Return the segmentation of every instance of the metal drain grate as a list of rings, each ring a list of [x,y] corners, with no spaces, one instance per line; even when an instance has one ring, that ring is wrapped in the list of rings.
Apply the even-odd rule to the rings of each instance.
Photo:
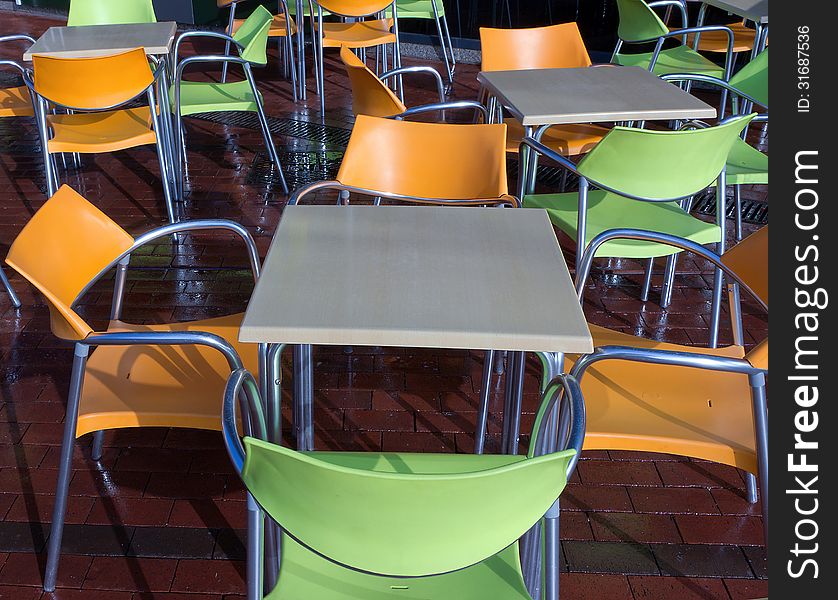
[[[292,190],[304,185],[317,181],[335,179],[342,160],[343,153],[339,151],[288,151],[278,150],[279,157],[288,186]],[[278,185],[279,179],[276,170],[264,151],[260,151],[254,158],[246,177],[246,184],[256,186],[267,185],[271,186]]]
[[[351,131],[345,129],[292,119],[287,119],[267,116],[268,126],[273,134],[300,138],[309,141],[335,147],[344,148],[348,143]],[[251,112],[233,111],[234,112],[211,113],[197,113],[189,116],[191,117],[226,125],[258,130],[260,128],[257,115]]]
[[[768,223],[768,203],[760,201],[742,199],[742,220],[747,223],[760,225],[764,225]],[[700,214],[711,216],[715,216],[716,212],[716,201],[714,192],[706,192],[694,202],[693,211]],[[726,202],[726,212],[728,218],[733,218],[735,210],[732,193]]]

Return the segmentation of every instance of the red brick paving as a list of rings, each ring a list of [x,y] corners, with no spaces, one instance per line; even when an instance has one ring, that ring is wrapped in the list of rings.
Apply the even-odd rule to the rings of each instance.
[[[743,500],[743,476],[732,468],[662,455],[605,451],[585,454],[565,496],[562,529],[569,571],[562,574],[563,597],[570,600],[745,599],[766,596],[768,587],[759,560],[763,540],[759,509]],[[9,273],[24,306],[15,311],[0,294],[0,348],[3,370],[0,380],[0,542],[0,599],[218,600],[243,594],[243,563],[239,560],[107,556],[111,541],[85,555],[63,555],[55,594],[40,593],[44,555],[20,550],[42,545],[45,534],[37,524],[49,522],[71,352],[50,334],[45,304],[26,282]],[[476,404],[483,358],[481,353],[359,348],[349,357],[340,349],[316,348],[316,443],[322,448],[376,450],[469,451],[472,446]],[[244,529],[243,488],[229,468],[217,433],[153,429],[109,432],[101,468],[89,461],[85,448],[76,452],[67,521],[80,527],[116,524],[158,536],[169,527],[187,531]],[[243,309],[251,287],[245,276],[217,269],[247,265],[242,251],[229,237],[197,234],[177,249],[162,241],[132,259],[126,319],[146,322],[196,318]],[[187,121],[191,193],[184,209],[189,217],[227,217],[243,222],[254,234],[263,256],[285,202],[267,182],[246,180],[262,141],[257,131],[192,119]],[[615,261],[609,266],[620,275],[593,283],[584,305],[590,321],[642,335],[684,343],[706,343],[709,294],[706,265],[681,260],[681,269],[695,273],[678,278],[672,306],[664,312],[656,303],[657,291],[646,304],[637,300],[641,268],[630,261]],[[82,169],[61,176],[134,234],[162,223],[162,196],[155,153],[143,149],[85,159]],[[0,122],[0,243],[6,247],[44,199],[40,157],[31,151],[36,138],[30,122],[20,118],[12,128]],[[256,73],[269,116],[318,121],[316,96],[294,106],[274,61]],[[351,128],[348,87],[334,56],[327,53],[327,124]],[[3,12],[3,32],[27,32],[36,36],[57,20]],[[100,325],[107,319],[108,285],[100,285],[82,303],[84,315]],[[475,66],[460,65],[454,96],[469,99],[476,95]],[[746,307],[749,343],[767,335],[767,319],[752,307]],[[529,365],[523,418],[528,424],[537,400],[537,368]],[[287,151],[316,151],[323,148],[312,141],[277,135],[276,144]],[[745,570],[734,577],[714,565],[732,551]],[[678,576],[676,556],[701,561],[690,570],[702,577]],[[432,89],[419,87],[407,91],[413,104],[432,98]],[[490,421],[489,447],[498,446],[497,412]],[[213,557],[238,551],[219,537]],[[745,198],[766,199],[765,187],[744,190]],[[498,392],[492,394],[493,408],[500,409]]]

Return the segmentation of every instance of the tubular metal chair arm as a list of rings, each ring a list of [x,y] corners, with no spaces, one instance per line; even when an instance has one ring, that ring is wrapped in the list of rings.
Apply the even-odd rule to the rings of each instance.
[[[0,43],[6,42],[17,41],[26,41],[33,45],[36,41],[34,38],[26,34],[10,34],[12,35],[0,36]]]
[[[13,68],[17,70],[24,76],[27,70],[20,64],[14,61],[10,60],[0,60],[0,66],[8,66]]]
[[[89,346],[101,346],[105,345],[114,346],[139,345],[202,345],[216,349],[224,356],[232,370],[242,368],[242,362],[237,352],[224,338],[208,332],[194,331],[146,331],[144,332],[109,332],[93,333],[78,343]]]
[[[240,50],[245,47],[230,36],[230,35],[212,31],[196,30],[181,33],[175,43],[174,52],[174,59],[176,66],[178,63],[179,51],[181,42],[185,39],[196,37],[206,37],[219,39],[232,44],[238,49]]]
[[[236,422],[236,399],[240,400],[241,413],[247,416],[244,423],[256,423],[257,429],[255,433],[259,439],[267,439],[267,428],[257,383],[252,375],[245,368],[237,368],[232,370],[225,389],[222,410],[222,430],[225,446],[236,471],[240,474],[244,464],[245,456],[244,448],[238,433]]]
[[[670,74],[661,76],[661,79],[672,82],[699,82],[711,85],[724,89],[741,98],[763,108],[768,109],[767,105],[763,104],[731,85],[725,81],[709,75],[699,74],[677,73],[679,74]]]
[[[291,195],[287,203],[288,206],[297,205],[304,196],[310,193],[326,189],[342,189],[345,187],[341,183],[335,180],[323,180],[308,184],[296,189]]]
[[[716,31],[721,31],[726,33],[728,39],[725,57],[725,80],[729,79],[731,75],[734,40],[734,35],[731,29],[725,26],[719,25],[709,25],[707,26],[689,27],[671,31],[658,37],[655,49],[649,64],[648,70],[653,71],[664,43],[667,38],[678,36],[685,36],[690,33],[696,34],[696,45],[697,47],[699,34],[703,32]]]
[[[132,245],[118,256],[87,283],[72,302],[71,307],[75,305],[103,276],[137,249],[155,240],[177,233],[200,230],[228,230],[238,235],[244,242],[248,252],[248,256],[254,281],[258,281],[261,268],[258,252],[252,236],[242,225],[234,221],[219,219],[184,221],[165,225],[147,232],[137,237]]]
[[[688,21],[687,10],[685,4],[682,0],[657,0],[654,2],[650,2],[647,4],[650,8],[675,6],[679,10],[681,17],[682,28],[686,28],[688,25]]]
[[[249,64],[247,61],[239,57],[227,55],[196,55],[184,59],[178,63],[175,76],[176,83],[182,80],[183,72],[187,66],[200,63],[230,63],[239,64],[243,66]]]
[[[422,204],[459,206],[476,206],[488,204],[498,206],[509,206],[515,208],[520,207],[521,203],[515,196],[509,195],[493,198],[458,199],[430,198],[403,195],[384,191],[366,189],[344,184],[336,180],[326,180],[309,184],[294,191],[288,201],[287,205],[292,206],[298,204],[302,197],[312,192],[326,189],[353,192],[365,195]]]
[[[549,415],[558,401],[561,413],[566,413],[566,418],[559,418],[560,423],[569,422],[569,429],[564,446],[558,450],[574,449],[576,453],[569,463],[566,472],[568,479],[572,473],[578,461],[584,443],[586,424],[586,415],[584,399],[578,381],[574,376],[562,373],[558,375],[547,385],[545,394],[537,411],[531,438],[529,456],[533,457],[543,455],[549,452],[549,443],[547,427],[550,423]]]
[[[531,137],[524,137],[519,145],[519,157],[524,155],[523,151],[525,147],[532,149],[536,154],[545,156],[558,163],[564,168],[576,174],[581,176],[577,168],[576,164],[547,146]]]
[[[749,376],[768,373],[767,371],[753,366],[747,360],[706,354],[668,350],[641,348],[622,346],[602,346],[595,348],[593,353],[581,356],[576,362],[571,370],[570,375],[579,381],[590,366],[595,363],[604,360],[620,360],[696,368],[708,370],[743,374]]]
[[[401,113],[390,118],[402,120],[406,117],[414,116],[420,114],[438,111],[456,109],[473,109],[481,114],[483,118],[483,123],[488,122],[489,117],[488,110],[484,105],[477,101],[473,100],[461,100],[455,101],[426,104],[412,107]]]
[[[443,80],[440,74],[435,68],[424,65],[418,65],[416,66],[410,66],[395,68],[384,73],[378,78],[384,81],[395,76],[402,74],[423,73],[431,75],[435,80],[437,87],[440,104],[445,102],[445,96]]]
[[[602,244],[615,239],[627,239],[654,242],[669,245],[694,254],[706,260],[719,268],[751,296],[764,310],[768,310],[767,305],[726,265],[722,261],[719,255],[696,243],[686,239],[664,233],[626,228],[621,228],[604,231],[593,238],[586,248],[581,260],[576,279],[576,286],[577,296],[581,304],[583,299],[585,284],[589,275],[592,263],[598,249]]]

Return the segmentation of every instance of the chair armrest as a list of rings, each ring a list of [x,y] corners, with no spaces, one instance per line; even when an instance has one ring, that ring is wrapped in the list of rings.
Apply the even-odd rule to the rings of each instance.
[[[763,108],[767,109],[767,106],[756,100],[725,81],[715,77],[707,75],[699,74],[680,73],[678,74],[670,74],[661,76],[661,79],[672,82],[699,82],[715,86],[724,89],[741,98]]]
[[[243,49],[243,45],[238,42],[229,35],[211,31],[199,30],[194,30],[181,33],[175,43],[174,51],[173,52],[175,65],[178,65],[179,49],[181,43],[184,39],[196,37],[206,37],[219,39],[232,44],[239,50]]]
[[[514,208],[520,207],[520,201],[515,196],[505,195],[495,198],[480,198],[461,200],[447,200],[440,198],[426,198],[402,195],[360,188],[344,184],[336,180],[327,180],[312,183],[299,188],[293,192],[287,203],[288,206],[297,205],[302,198],[307,194],[321,190],[338,190],[357,193],[369,196],[379,197],[422,204],[462,206],[477,206],[481,205],[510,206]]]
[[[0,43],[6,42],[17,41],[26,41],[30,43],[30,44],[34,44],[36,41],[33,37],[26,34],[12,34],[10,35],[0,36]]]
[[[417,66],[410,66],[395,68],[384,73],[378,78],[384,81],[398,75],[422,73],[431,75],[434,78],[437,85],[438,94],[440,103],[445,102],[445,96],[443,80],[440,74],[437,70],[429,66],[419,65]]]
[[[689,27],[671,31],[658,37],[655,49],[648,68],[649,71],[653,71],[664,42],[667,38],[678,36],[685,36],[690,33],[696,33],[696,46],[697,48],[699,34],[703,32],[714,31],[721,31],[726,33],[728,39],[727,48],[725,55],[725,80],[729,79],[731,75],[733,51],[734,37],[732,30],[728,27],[720,25]]]
[[[234,468],[240,474],[244,464],[245,456],[245,451],[238,433],[236,417],[236,408],[237,400],[240,407],[240,413],[243,417],[245,432],[262,440],[267,440],[267,426],[262,402],[256,381],[251,373],[242,367],[233,370],[226,383],[222,408],[222,430],[225,446]],[[254,421],[257,428],[254,432]]]
[[[454,109],[472,109],[480,113],[483,117],[484,123],[488,122],[489,117],[487,108],[482,104],[474,100],[462,100],[456,101],[434,103],[412,107],[401,113],[390,118],[401,120],[408,117],[429,112],[440,111]]]
[[[244,242],[248,252],[248,256],[254,281],[258,281],[261,267],[255,243],[250,233],[240,224],[234,221],[218,219],[184,221],[165,225],[147,232],[137,237],[129,248],[123,252],[89,281],[72,302],[71,307],[75,305],[110,269],[121,263],[125,266],[127,257],[138,248],[157,239],[181,232],[201,230],[228,230],[239,236]]]
[[[647,3],[650,8],[661,7],[665,6],[669,7],[673,6],[677,7],[680,13],[681,17],[682,28],[688,27],[688,18],[685,4],[680,0],[655,0],[657,1]]]
[[[639,240],[665,244],[686,251],[706,260],[720,269],[743,289],[767,312],[768,308],[764,301],[724,263],[719,255],[696,243],[681,237],[659,232],[625,228],[606,230],[595,236],[587,246],[577,269],[576,282],[577,296],[581,304],[583,299],[585,284],[589,275],[592,263],[597,251],[602,244],[615,239],[622,239]]]
[[[575,454],[568,464],[566,472],[569,479],[580,457],[585,437],[586,415],[584,400],[577,378],[567,374],[558,374],[546,387],[534,421],[528,454],[530,458],[546,454],[551,451],[547,428],[550,421],[549,416],[555,406],[558,402],[561,415],[558,422],[568,424],[568,430],[564,432],[560,431],[559,435],[564,437],[564,442],[559,450],[575,449]]]

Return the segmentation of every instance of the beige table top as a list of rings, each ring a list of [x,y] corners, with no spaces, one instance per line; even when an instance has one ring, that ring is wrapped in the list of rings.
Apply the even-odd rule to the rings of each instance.
[[[174,38],[177,24],[172,21],[168,22],[64,27],[51,27],[23,55],[24,60],[31,61],[33,54],[74,58],[80,58],[102,56],[141,47],[150,55],[166,54],[170,51]]]
[[[603,66],[599,67],[482,72],[478,74],[478,82],[499,99],[524,126],[641,120],[671,120],[716,117],[716,109],[672,84],[639,67],[614,67]]]
[[[238,335],[241,342],[257,342],[326,345],[355,345],[569,352],[592,352],[592,340],[555,235],[545,211],[538,209],[406,206],[288,206],[277,229]]]
[[[701,0],[705,3],[731,13],[748,19],[752,21],[764,24],[768,24],[768,0]]]

